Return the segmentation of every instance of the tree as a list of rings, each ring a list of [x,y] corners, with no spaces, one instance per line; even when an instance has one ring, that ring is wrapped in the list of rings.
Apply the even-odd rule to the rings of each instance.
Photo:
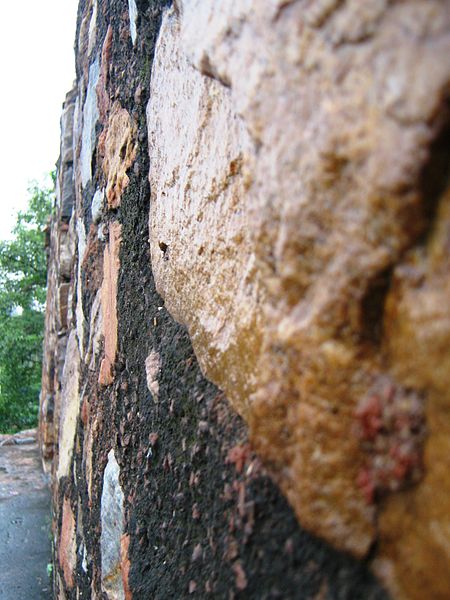
[[[35,182],[29,190],[30,196],[27,209],[18,213],[12,239],[0,242],[0,431],[12,432],[36,425],[37,421],[42,362],[42,350],[46,285],[45,229],[52,206],[54,191],[54,176],[53,185],[49,187],[40,187]]]

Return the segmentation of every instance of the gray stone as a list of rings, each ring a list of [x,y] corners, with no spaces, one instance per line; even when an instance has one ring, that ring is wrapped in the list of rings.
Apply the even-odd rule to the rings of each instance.
[[[129,8],[130,28],[130,32],[133,44],[134,45],[136,41],[137,35],[137,29],[136,25],[137,15],[137,6],[135,0],[128,0]]]
[[[72,142],[74,122],[75,99],[76,89],[74,88],[67,94],[61,119],[61,146],[60,155],[62,166],[73,161],[73,149]]]
[[[71,216],[74,203],[75,191],[74,186],[73,167],[68,165],[64,171],[62,179],[61,200],[61,218],[69,220]]]
[[[95,129],[99,114],[96,87],[97,86],[100,72],[100,67],[98,57],[91,66],[89,70],[89,78],[87,94],[83,110],[83,118],[82,141],[80,157],[82,186],[85,187],[92,177],[92,167],[91,162],[96,140],[96,134]]]
[[[78,268],[77,289],[78,291],[82,289],[82,263],[87,245],[87,239],[85,227],[82,221],[78,220],[76,224],[76,228],[78,244]],[[84,361],[84,322],[83,303],[82,294],[78,293],[77,297],[76,312],[77,324],[77,332],[79,343],[80,352]]]
[[[120,568],[121,560],[121,537],[123,532],[124,518],[124,496],[119,481],[120,469],[115,457],[113,449],[108,453],[108,462],[104,473],[101,503],[101,553],[102,585],[103,591],[107,593],[109,600],[125,600],[125,595]]]
[[[88,55],[91,55],[93,49],[94,49],[96,41],[96,37],[97,29],[96,25],[98,8],[98,4],[97,0],[94,0],[93,6],[92,13],[89,25],[88,42]]]

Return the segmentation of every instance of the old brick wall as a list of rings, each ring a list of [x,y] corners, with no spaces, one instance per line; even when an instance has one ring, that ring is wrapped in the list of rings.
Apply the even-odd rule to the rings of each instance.
[[[55,214],[50,229],[47,312],[39,438],[45,465],[52,474],[55,597],[62,599],[274,598],[315,599],[449,598],[450,441],[449,166],[450,4],[447,0],[363,1],[279,0],[176,0],[80,0],[75,45],[77,79],[64,104]]]

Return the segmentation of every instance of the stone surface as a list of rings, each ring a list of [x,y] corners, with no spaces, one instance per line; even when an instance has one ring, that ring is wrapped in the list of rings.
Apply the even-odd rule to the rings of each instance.
[[[159,390],[159,385],[158,378],[160,374],[161,370],[161,358],[158,353],[152,352],[147,358],[145,362],[147,385],[148,388],[156,402],[158,400]]]
[[[92,177],[92,156],[96,143],[96,133],[95,129],[99,116],[98,102],[96,88],[99,79],[100,71],[99,61],[97,60],[90,66],[89,73],[88,88],[85,103],[83,109],[82,139],[80,157],[81,181],[84,188]]]
[[[176,15],[172,13],[163,22],[153,69],[150,101],[147,112],[151,166],[150,177],[152,196],[150,222],[152,263],[159,290],[174,317],[189,326],[191,337],[204,371],[214,380],[229,379],[229,395],[243,415],[246,411],[247,399],[253,388],[253,369],[261,341],[258,324],[261,318],[258,302],[260,292],[255,277],[255,254],[241,249],[251,249],[250,213],[245,201],[247,184],[245,172],[252,157],[253,146],[242,121],[233,109],[231,93],[214,79],[205,77],[191,66],[180,45]],[[191,280],[191,273],[202,274]],[[246,352],[240,353],[243,344]]]
[[[418,598],[424,589],[433,590],[433,598],[447,598],[450,588],[450,577],[448,569],[450,562],[450,513],[449,509],[450,483],[448,476],[450,465],[450,416],[449,412],[450,366],[450,315],[448,307],[450,288],[450,261],[448,247],[450,236],[450,188],[447,189],[441,200],[431,234],[423,247],[413,249],[406,257],[402,265],[395,270],[391,289],[386,300],[386,327],[390,335],[385,341],[387,352],[394,365],[397,377],[407,388],[426,389],[427,438],[424,456],[425,475],[421,486],[388,499],[379,520],[380,535],[382,542],[376,567],[378,573],[401,596]],[[433,567],[430,573],[424,565]]]
[[[127,186],[129,181],[128,177],[126,173],[133,163],[135,156],[135,127],[128,112],[124,109],[116,102],[112,108],[107,127],[104,145],[104,150],[103,169],[107,180],[106,193],[107,202],[110,208],[117,208],[120,204],[121,195]]]
[[[104,330],[102,308],[102,293],[101,289],[96,295],[92,306],[90,323],[89,328],[90,335],[88,347],[86,354],[85,361],[89,366],[92,371],[95,371],[97,358],[100,353],[101,347],[101,343],[103,340],[103,332]]]
[[[80,357],[76,332],[72,331],[69,337],[63,375],[63,385],[61,395],[60,422],[58,449],[57,478],[60,478],[69,474],[74,445],[77,422],[80,403],[79,396]]]
[[[419,266],[428,289],[409,264],[423,254],[426,234],[434,245],[439,222],[448,223],[448,214],[434,209],[444,201],[440,184],[448,171],[448,137],[444,143],[444,161],[431,179],[428,173],[437,159],[435,146],[448,117],[444,94],[450,80],[449,6],[440,2],[232,2],[219,6],[212,1],[183,0],[165,15],[155,55],[147,114],[151,184],[150,245],[156,284],[170,312],[188,327],[201,367],[224,391],[249,424],[254,445],[266,460],[304,526],[339,547],[364,557],[378,537],[389,583],[399,596],[413,597],[426,587],[439,598],[449,588],[447,558],[433,559],[447,521],[449,495],[438,479],[448,454],[440,439],[445,438],[448,391],[435,389],[448,358],[448,306],[441,301],[448,285],[448,266],[433,269],[429,261]],[[439,347],[439,361],[426,362],[425,377],[411,378],[412,357],[432,357]],[[424,407],[430,435],[423,454],[423,435],[416,435],[414,422]],[[393,294],[398,273],[408,280],[401,298]],[[419,499],[440,496],[439,509]],[[381,414],[391,424],[386,432],[377,424]],[[409,490],[386,498],[386,491]],[[430,325],[436,315],[439,332]],[[417,518],[424,526],[412,528]]]
[[[137,35],[137,28],[136,23],[138,15],[137,6],[135,0],[128,0],[129,11],[130,27],[130,33],[133,45],[136,43]]]
[[[121,228],[120,224],[116,222],[111,222],[109,229],[109,243],[104,252],[104,276],[101,291],[102,321],[104,340],[104,349],[105,355],[102,361],[100,371],[99,382],[103,385],[107,385],[113,382],[113,371],[117,348],[117,329],[118,325],[117,308],[117,288],[119,269],[120,266],[119,255],[121,236]]]
[[[88,55],[91,55],[93,50],[95,46],[97,29],[96,26],[98,8],[98,4],[97,0],[93,0],[92,7],[92,13],[90,18],[88,34]]]
[[[101,500],[101,553],[102,587],[110,600],[125,600],[124,584],[122,574],[122,548],[127,549],[126,540],[122,542],[124,523],[124,497],[119,480],[120,469],[115,458],[114,452],[112,449],[108,455],[108,462],[105,469],[103,480],[103,488]]]
[[[65,582],[68,588],[73,588],[74,584],[74,576],[76,565],[76,528],[75,518],[69,501],[66,497],[63,504],[62,519],[60,538],[58,546],[58,556],[59,564],[64,575]]]
[[[121,538],[121,573],[123,585],[124,595],[125,600],[132,600],[132,594],[129,585],[129,577],[131,565],[129,558],[130,535],[123,535]]]
[[[77,254],[79,258],[78,263],[76,287],[76,329],[79,348],[82,357],[84,358],[85,350],[85,318],[83,304],[82,283],[82,266],[87,246],[87,236],[85,227],[83,221],[77,219],[76,224]]]
[[[91,210],[92,218],[95,223],[99,222],[101,217],[101,213],[103,206],[104,194],[104,190],[97,190],[94,195],[92,201]]]

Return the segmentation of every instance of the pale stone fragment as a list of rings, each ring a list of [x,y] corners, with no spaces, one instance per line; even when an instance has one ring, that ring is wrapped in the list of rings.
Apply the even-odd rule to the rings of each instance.
[[[80,366],[80,357],[77,339],[76,331],[72,330],[67,344],[66,357],[62,379],[62,386],[60,416],[59,443],[59,449],[57,469],[57,475],[58,479],[69,474],[75,439],[77,421],[79,410],[79,388]]]
[[[92,200],[91,209],[92,219],[94,223],[98,223],[101,218],[101,213],[103,206],[104,194],[104,190],[96,190],[96,191]]]
[[[128,0],[129,11],[130,27],[130,33],[133,45],[135,44],[137,37],[137,30],[136,23],[138,15],[136,1],[134,0]]]
[[[85,359],[86,364],[88,364],[90,370],[94,371],[96,367],[95,363],[100,351],[101,344],[104,329],[103,324],[102,306],[101,299],[101,290],[98,290],[91,309],[91,314],[89,330],[89,341]]]
[[[97,18],[98,4],[97,0],[94,0],[93,3],[91,18],[89,23],[88,40],[88,49],[87,53],[89,57],[90,56],[94,48],[96,41],[97,26],[96,25]]]
[[[77,95],[75,101],[74,113],[73,120],[73,130],[72,149],[72,153],[73,157],[77,157],[77,151],[81,152],[82,126],[82,109],[81,104],[80,97],[81,96]],[[80,160],[76,160],[74,163],[74,179],[77,183],[81,184],[81,167]]]
[[[108,453],[108,462],[104,472],[101,505],[101,524],[102,528],[100,541],[101,551],[102,588],[110,600],[125,600],[125,594],[121,569],[122,557],[122,538],[124,522],[124,497],[119,480],[120,469],[115,457],[113,449]]]
[[[82,461],[85,474],[89,501],[92,497],[93,469],[93,446],[96,434],[97,434],[98,423],[95,419],[93,422],[89,422],[86,431],[83,447],[83,457]]]
[[[99,59],[97,58],[90,67],[87,93],[83,109],[83,120],[80,159],[81,181],[84,188],[92,177],[92,155],[95,149],[96,141],[96,133],[95,129],[99,116],[98,104],[96,88],[100,73],[100,68]]]
[[[147,386],[156,401],[158,400],[159,392],[159,386],[158,377],[160,373],[161,367],[161,360],[160,356],[156,351],[152,351],[145,361],[146,376],[147,382]]]
[[[84,359],[85,343],[84,337],[85,321],[83,306],[83,302],[81,290],[82,290],[82,265],[87,246],[87,239],[86,232],[83,221],[81,219],[77,219],[76,224],[78,255],[78,259],[77,264],[78,268],[77,275],[77,290],[76,315],[76,325],[81,357]]]
[[[58,600],[67,600],[66,594],[65,594],[63,586],[62,580],[59,574],[58,574],[56,578],[58,583]]]

